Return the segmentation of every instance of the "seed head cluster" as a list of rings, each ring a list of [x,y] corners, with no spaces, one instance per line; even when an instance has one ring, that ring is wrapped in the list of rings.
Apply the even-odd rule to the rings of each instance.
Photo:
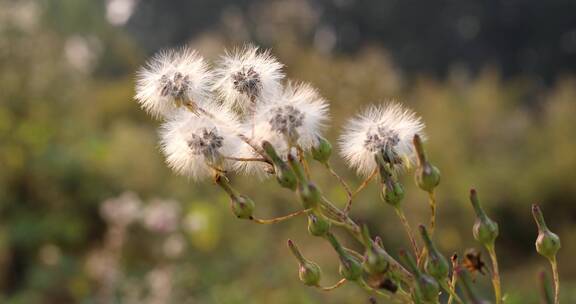
[[[252,46],[245,46],[224,53],[215,63],[213,69],[196,51],[186,48],[162,51],[156,55],[138,72],[135,98],[144,110],[163,121],[160,131],[161,147],[169,167],[178,173],[196,179],[225,174],[233,171],[267,177],[271,171],[271,164],[265,161],[253,161],[265,159],[261,147],[264,141],[270,142],[282,160],[286,160],[289,154],[299,152],[310,153],[318,144],[329,117],[327,101],[309,84],[284,80],[283,65],[268,51]],[[395,168],[408,166],[415,156],[410,140],[416,134],[422,135],[424,126],[415,114],[396,103],[391,102],[380,106],[372,106],[347,123],[340,138],[340,151],[345,160],[362,175],[370,174],[376,167],[374,155],[381,152]]]

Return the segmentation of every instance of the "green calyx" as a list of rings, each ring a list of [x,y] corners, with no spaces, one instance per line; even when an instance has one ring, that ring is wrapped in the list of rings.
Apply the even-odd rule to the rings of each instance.
[[[532,207],[532,213],[535,220],[538,226],[539,233],[535,244],[538,253],[543,256],[549,259],[555,259],[557,253],[561,247],[560,238],[555,233],[551,232],[547,226],[540,208],[538,205],[534,204]]]
[[[311,150],[313,158],[317,161],[321,163],[326,163],[329,159],[331,155],[332,151],[332,146],[330,142],[324,138],[322,137],[318,137],[318,143],[315,147],[314,145]]]
[[[227,178],[223,176],[218,176],[215,182],[227,193],[230,198],[231,204],[231,208],[233,213],[237,218],[244,219],[253,219],[253,214],[255,207],[254,201],[247,197],[238,193],[238,192],[231,187]]]
[[[438,299],[439,291],[439,286],[436,280],[432,277],[426,274],[421,272],[413,258],[406,252],[402,250],[400,253],[401,260],[405,263],[408,268],[414,275],[416,280],[416,284],[414,287],[414,296],[417,303],[421,302],[428,303],[437,303]]]
[[[418,167],[415,174],[416,184],[423,190],[428,192],[432,192],[439,184],[441,175],[439,169],[428,162],[421,138],[419,135],[415,135],[413,140],[414,146],[416,150],[418,158]]]
[[[326,237],[329,241],[337,253],[340,259],[340,264],[339,271],[342,277],[350,281],[356,281],[361,278],[362,274],[362,267],[359,261],[353,256],[344,249],[332,233],[327,233]]]
[[[294,156],[290,154],[288,157],[288,161],[292,169],[296,175],[298,180],[296,191],[301,200],[302,204],[305,209],[312,209],[317,207],[321,199],[322,195],[319,189],[312,183],[307,181],[306,174],[305,176],[304,170],[298,160]]]
[[[404,189],[401,183],[397,179],[394,174],[389,164],[385,161],[382,153],[375,154],[375,161],[377,162],[381,179],[382,188],[381,195],[382,200],[388,204],[396,208],[400,207],[400,205],[404,197],[405,193]]]
[[[330,230],[331,224],[322,214],[315,212],[311,212],[308,216],[308,230],[311,235],[321,237],[326,235]]]
[[[449,273],[449,264],[447,260],[439,251],[435,245],[432,241],[424,225],[420,225],[419,228],[421,236],[427,249],[427,254],[426,261],[424,267],[425,271],[430,275],[439,281],[447,277]]]
[[[296,189],[297,182],[297,178],[295,174],[287,164],[286,162],[281,159],[277,153],[274,148],[267,140],[262,143],[262,148],[272,163],[274,167],[276,178],[278,182],[282,187],[294,190]]]
[[[365,258],[363,266],[365,271],[370,274],[378,274],[386,272],[389,268],[389,263],[383,250],[379,245],[373,242],[370,236],[367,226],[363,226],[362,230],[363,240],[366,247]]]
[[[308,260],[304,258],[292,240],[288,240],[288,245],[292,253],[298,261],[299,265],[299,278],[305,285],[310,286],[318,286],[321,278],[321,270],[319,266],[315,263]]]
[[[475,223],[473,227],[473,234],[476,240],[485,246],[493,246],[496,239],[499,233],[499,229],[498,224],[489,218],[484,211],[479,201],[478,196],[476,190],[472,189],[470,192],[470,200],[473,206],[474,210],[476,214],[476,219]]]

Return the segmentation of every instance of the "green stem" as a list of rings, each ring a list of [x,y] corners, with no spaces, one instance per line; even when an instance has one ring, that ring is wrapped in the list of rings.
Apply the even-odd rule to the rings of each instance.
[[[342,211],[336,207],[326,198],[322,197],[321,203],[324,208],[330,212],[338,216],[345,226],[343,226],[349,233],[361,243],[363,244],[363,239],[360,227],[346,214]],[[397,261],[381,246],[382,251],[384,254],[387,261],[391,263],[392,267],[399,271],[399,273],[405,282],[410,283],[413,279],[412,275]]]
[[[487,245],[486,248],[490,256],[492,264],[493,269],[492,270],[492,280],[495,296],[496,304],[500,304],[502,300],[501,289],[501,284],[499,271],[497,257],[494,244],[490,245]]]
[[[559,293],[560,289],[559,282],[559,275],[557,265],[557,260],[555,256],[554,256],[550,259],[549,260],[552,268],[554,285],[554,302],[555,304],[559,304]]]
[[[452,286],[446,282],[439,282],[441,286],[449,295],[448,303],[452,303],[453,299],[454,300],[458,303],[463,304],[463,302],[459,296],[457,294]]]

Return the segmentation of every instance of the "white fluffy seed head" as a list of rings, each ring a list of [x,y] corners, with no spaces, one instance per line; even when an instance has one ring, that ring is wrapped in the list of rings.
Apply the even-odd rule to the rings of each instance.
[[[210,102],[210,92],[213,75],[209,70],[205,61],[197,52],[186,47],[181,48],[161,51],[154,56],[137,72],[136,89],[136,93],[135,98],[141,106],[144,109],[156,118],[166,118],[175,112],[179,105],[184,104],[198,105],[203,106]]]
[[[161,148],[166,158],[166,164],[177,173],[197,180],[211,176],[216,171],[228,170],[232,168],[232,162],[224,157],[235,155],[242,143],[236,135],[240,127],[236,116],[224,107],[218,106],[210,106],[204,109],[211,113],[213,117],[203,115],[199,116],[189,111],[182,109],[178,111],[163,124],[160,131],[161,143]]]
[[[410,166],[416,158],[413,142],[414,135],[418,134],[424,139],[423,131],[424,127],[420,117],[410,110],[403,107],[399,104],[394,102],[389,102],[388,104],[370,107],[346,123],[344,131],[339,140],[341,154],[351,167],[356,169],[359,175],[368,176],[377,168],[374,156],[381,151],[388,150],[398,157],[400,162],[393,165],[396,170]]]
[[[254,109],[257,104],[267,100],[278,94],[282,87],[281,82],[284,78],[284,74],[282,71],[283,66],[275,57],[271,55],[269,50],[261,51],[256,47],[252,46],[246,46],[243,48],[235,49],[221,57],[215,70],[216,78],[213,88],[217,91],[225,105],[231,108],[234,108],[244,112]]]
[[[244,133],[250,136],[253,142],[259,145],[264,141],[269,141],[282,158],[286,159],[289,152],[290,145],[298,145],[305,151],[309,151],[312,147],[318,144],[318,139],[328,119],[328,104],[313,87],[307,84],[297,84],[289,83],[285,88],[282,93],[268,102],[258,105],[255,110],[253,120],[244,126]],[[247,173],[262,173],[266,168],[265,164],[252,162],[240,164]],[[243,157],[253,157],[257,156],[249,146],[245,145],[240,149],[239,154]]]

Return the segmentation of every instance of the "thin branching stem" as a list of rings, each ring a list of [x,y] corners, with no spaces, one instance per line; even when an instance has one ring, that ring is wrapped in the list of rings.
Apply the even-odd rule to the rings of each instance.
[[[430,223],[429,232],[431,237],[433,236],[436,224],[436,212],[437,206],[436,199],[435,190],[430,190],[432,191],[428,192],[428,197],[431,214],[430,215]]]
[[[259,157],[251,158],[244,158],[238,157],[224,156],[225,159],[237,161],[249,162],[253,161],[260,162],[264,162],[268,163],[268,161],[264,158],[257,158]]]
[[[345,278],[340,279],[338,282],[333,285],[325,287],[319,286],[316,287],[324,291],[331,291],[340,287],[344,285],[347,281]]]
[[[273,224],[281,222],[292,218],[306,213],[310,211],[312,209],[303,209],[305,210],[300,210],[289,214],[284,216],[274,218],[270,219],[261,219],[253,218],[252,221],[259,224]]]
[[[551,266],[553,275],[554,287],[554,302],[555,304],[559,304],[559,293],[560,289],[559,280],[559,276],[557,264],[557,260],[555,256],[553,256],[553,257],[549,259]]]
[[[347,197],[347,201],[348,201],[345,209],[344,212],[348,213],[350,209],[351,205],[352,197],[352,192],[350,188],[343,178],[336,172],[334,170],[330,164],[329,162],[325,162],[324,164],[331,174],[332,175],[337,179],[342,186],[346,193]]]
[[[303,167],[306,175],[307,180],[308,179],[310,179],[310,171],[308,163],[305,157],[305,154],[303,149],[298,145],[296,145],[297,152],[299,160]]]
[[[490,244],[492,245],[487,245],[486,248],[490,256],[492,264],[492,280],[495,296],[496,304],[500,304],[502,300],[501,289],[501,284],[498,264],[497,257],[494,244]]]
[[[456,294],[455,289],[451,284],[453,282],[449,281],[448,282],[444,281],[446,282],[439,282],[443,290],[444,289],[447,293],[448,291],[449,296],[448,303],[452,303],[453,299],[454,300],[458,303],[463,304],[463,302],[461,298]]]
[[[452,275],[450,279],[449,286],[451,292],[447,302],[447,304],[452,304],[452,303],[454,299],[452,294],[456,294],[456,285],[458,278],[458,272],[457,270],[459,266],[458,263],[458,258],[456,254],[454,254],[451,259],[452,263]]]
[[[403,211],[400,207],[396,207],[398,208],[395,208],[397,214],[406,232],[411,244],[411,246],[414,252],[414,254],[420,261],[419,251],[414,234]]]
[[[361,243],[363,244],[363,239],[360,227],[346,214],[342,211],[336,207],[326,198],[322,197],[321,203],[323,208],[329,212],[337,216],[338,218],[344,225],[343,227],[355,238]],[[411,274],[383,248],[382,248],[384,255],[385,253],[386,260],[390,262],[393,267],[398,270],[403,280],[407,282],[411,282],[413,278]]]

